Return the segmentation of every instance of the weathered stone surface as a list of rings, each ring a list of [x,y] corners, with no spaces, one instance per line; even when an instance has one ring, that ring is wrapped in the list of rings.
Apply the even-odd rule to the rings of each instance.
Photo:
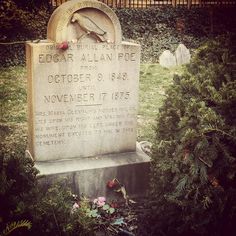
[[[55,42],[70,41],[78,39],[79,43],[92,43],[96,42],[96,39],[86,34],[84,27],[83,27],[75,21],[73,21],[73,16],[79,14],[87,18],[88,24],[84,23],[87,29],[93,30],[96,26],[100,28],[106,32],[105,38],[108,42],[117,43],[121,43],[122,36],[120,24],[118,19],[114,12],[108,7],[103,3],[99,1],[87,0],[80,1],[76,0],[71,0],[59,6],[53,13],[49,21],[47,31],[47,38]]]
[[[159,60],[159,64],[164,67],[169,68],[175,66],[176,66],[176,59],[174,55],[168,50],[166,50],[160,55]]]
[[[39,43],[27,43],[26,47],[27,53],[28,83],[29,139],[29,150],[35,160],[40,161],[94,156],[98,155],[131,151],[135,151],[137,119],[139,67],[140,59],[140,45],[133,43],[121,42],[121,36],[120,23],[113,11],[101,2],[89,0],[82,1],[70,1],[63,4],[53,13],[48,25],[48,39]],[[66,40],[69,46],[67,50],[58,49],[56,41]],[[71,42],[76,33],[79,41]]]
[[[41,175],[46,175],[43,181],[46,183],[65,176],[72,180],[75,190],[90,197],[96,197],[100,195],[106,195],[106,182],[111,179],[118,178],[125,184],[132,195],[143,193],[148,185],[148,176],[150,158],[145,154],[136,150],[136,138],[140,55],[140,45],[128,42],[121,42],[121,32],[119,20],[111,9],[99,1],[87,0],[82,1],[72,0],[63,4],[53,13],[48,25],[48,39],[37,43],[28,42],[26,46],[28,81],[28,102],[29,150],[26,154],[33,157]]]
[[[35,160],[42,161],[69,158],[86,157],[101,154],[131,151],[135,151],[137,119],[139,63],[140,53],[140,49],[139,45],[128,43],[124,43],[119,45],[113,44],[92,44],[88,45],[76,44],[70,44],[68,50],[62,51],[56,48],[54,44],[46,42],[35,44],[30,42],[27,46],[28,67],[30,67],[29,84],[28,94],[29,98],[29,120],[31,124],[29,128],[31,138],[30,143],[30,151]]]
[[[190,53],[189,48],[188,50],[184,44],[179,44],[179,45],[176,50],[175,53],[177,65],[181,65],[190,63],[191,56]]]
[[[75,159],[47,162],[37,162],[36,168],[40,169],[40,175],[43,176],[39,179],[45,184],[49,184],[63,178],[67,178],[71,182],[73,191],[77,193],[84,194],[88,197],[93,198],[100,196],[105,196],[109,198],[113,198],[119,196],[107,188],[107,181],[117,178],[125,187],[130,197],[145,195],[148,189],[150,161],[150,157],[145,154],[140,148],[139,144],[137,144],[137,152],[132,152],[98,156],[91,158]]]

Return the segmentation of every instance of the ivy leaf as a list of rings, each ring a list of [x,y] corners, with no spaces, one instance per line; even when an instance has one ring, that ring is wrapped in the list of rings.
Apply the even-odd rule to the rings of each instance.
[[[99,216],[97,212],[99,211],[96,209],[91,211],[91,216],[94,217],[94,218]]]
[[[121,218],[115,219],[115,221],[111,224],[113,225],[117,225],[122,226],[120,225],[125,224],[124,219],[122,216]]]
[[[94,218],[99,217],[98,210],[97,209],[91,210],[87,209],[86,211],[86,215],[89,217],[93,217]]]
[[[107,204],[106,204],[101,208],[106,211],[107,210],[111,207]]]
[[[115,212],[115,209],[111,207],[110,209],[109,207],[109,213],[112,214]]]

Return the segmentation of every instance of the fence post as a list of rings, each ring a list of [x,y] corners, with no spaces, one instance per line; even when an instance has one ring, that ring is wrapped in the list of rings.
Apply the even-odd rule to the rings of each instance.
[[[213,15],[213,7],[210,7],[209,11],[210,17],[210,32],[213,33],[214,29]]]
[[[192,0],[187,0],[187,5],[188,9],[190,9],[192,4]]]
[[[175,7],[176,7],[177,0],[176,2],[176,0],[172,0],[172,6]]]
[[[199,6],[202,7],[202,0],[199,0]]]

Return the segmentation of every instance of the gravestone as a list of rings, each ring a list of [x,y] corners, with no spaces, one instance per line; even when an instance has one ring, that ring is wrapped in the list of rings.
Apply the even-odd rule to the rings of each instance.
[[[176,59],[174,55],[168,50],[166,50],[160,55],[159,60],[159,64],[163,67],[168,68],[172,68],[170,67],[176,66]]]
[[[134,43],[122,42],[122,34],[119,20],[111,9],[99,1],[87,0],[82,1],[74,0],[65,3],[56,9],[49,20],[47,32],[47,39],[37,43],[27,42],[26,47],[28,82],[28,106],[29,152],[35,161],[41,175],[45,175],[45,181],[51,181],[65,176],[69,178],[76,190],[90,197],[96,197],[100,195],[107,195],[106,182],[111,179],[116,178],[126,185],[128,191],[132,195],[140,194],[146,191],[150,158],[136,147],[137,116],[140,54],[140,45]]]
[[[179,44],[175,52],[175,54],[173,54],[168,50],[166,50],[160,55],[159,59],[159,63],[162,67],[169,68],[173,67],[177,65],[182,65],[190,63],[191,56],[190,53],[189,48],[188,50],[184,44]]]
[[[176,59],[177,65],[181,65],[190,63],[190,59],[191,57],[189,49],[188,50],[184,44],[179,44],[175,52]]]

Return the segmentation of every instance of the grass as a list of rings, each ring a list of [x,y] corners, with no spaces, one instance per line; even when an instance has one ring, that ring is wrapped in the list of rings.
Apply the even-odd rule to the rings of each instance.
[[[0,101],[2,105],[1,107],[2,113],[0,118],[0,122],[3,123],[7,122],[13,124],[18,123],[22,123],[26,122],[26,102],[27,104],[26,97],[27,97],[26,90],[26,68],[19,66],[15,66],[17,67],[1,68],[0,77]]]
[[[164,68],[157,64],[142,64],[140,72],[140,81],[139,102],[138,125],[138,141],[147,141],[152,142],[155,136],[154,130],[155,122],[159,110],[165,97],[165,92],[168,87],[172,84],[173,78],[174,73],[180,73],[182,69],[181,67],[176,67],[169,69]]]
[[[159,64],[143,64],[142,63],[140,73],[139,109],[138,116],[138,129],[137,140],[142,141],[146,140],[152,142],[154,135],[154,127],[157,114],[165,96],[165,92],[172,82],[173,74],[180,71],[181,68],[166,69],[161,67]],[[0,100],[1,106],[0,129],[0,133],[2,138],[7,135],[8,135],[11,130],[26,137],[27,135],[27,120],[26,116],[27,108],[27,95],[26,88],[27,84],[26,79],[26,68],[21,66],[16,66],[17,67],[0,68]]]
[[[0,68],[0,121],[0,149],[5,141],[8,147],[12,146],[11,149],[13,149],[16,147],[12,144],[19,141],[23,147],[26,145],[27,135],[27,127],[26,110],[27,104],[26,81],[26,69],[21,66],[15,66],[17,67]]]

